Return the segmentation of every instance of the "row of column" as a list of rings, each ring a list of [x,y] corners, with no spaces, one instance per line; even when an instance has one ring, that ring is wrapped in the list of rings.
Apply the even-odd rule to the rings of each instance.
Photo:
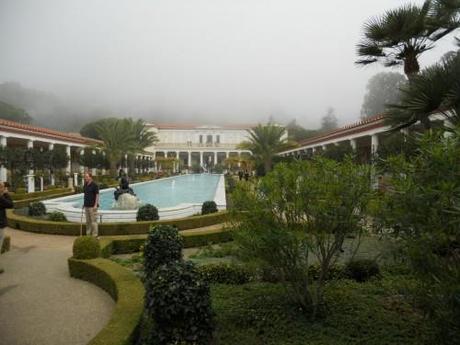
[[[174,152],[176,156],[177,160],[179,158],[179,154],[182,152],[187,152],[188,154],[188,165],[190,165],[191,161],[191,156],[193,152],[198,152],[200,153],[199,160],[201,166],[203,165],[204,161],[204,153],[213,153],[214,158],[213,161],[215,164],[217,161],[217,157],[218,153],[225,153],[226,155],[226,159],[228,159],[231,152],[229,151],[215,151],[211,152],[207,151],[156,151],[156,153],[161,152],[165,153],[163,154],[165,158],[169,152]],[[237,153],[239,157],[241,156],[241,152],[235,152],[233,153]]]

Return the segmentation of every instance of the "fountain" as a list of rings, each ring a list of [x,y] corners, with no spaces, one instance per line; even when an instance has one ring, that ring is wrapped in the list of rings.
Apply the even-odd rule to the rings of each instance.
[[[129,182],[126,176],[122,176],[120,180],[120,186],[115,189],[114,195],[115,201],[112,206],[112,209],[119,210],[134,210],[140,208],[140,200],[136,196],[136,195],[131,187],[129,187]]]

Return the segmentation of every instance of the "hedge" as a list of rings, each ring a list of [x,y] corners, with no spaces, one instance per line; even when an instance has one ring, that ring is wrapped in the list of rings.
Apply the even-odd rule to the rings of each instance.
[[[52,189],[30,193],[11,193],[10,195],[13,201],[16,201],[28,199],[40,197],[48,197],[51,195],[55,195],[65,193],[72,192],[72,189],[68,188],[56,188]]]
[[[139,248],[144,245],[147,235],[132,235],[130,236],[119,236],[105,237],[100,239],[101,251],[101,255],[104,257],[108,257],[114,254],[123,254],[137,252],[141,249]],[[184,248],[197,247],[204,246],[213,243],[227,242],[232,240],[232,234],[230,230],[224,229],[215,229],[211,230],[196,230],[180,231],[180,234],[183,238]]]
[[[59,192],[55,192],[58,190],[52,190],[41,192],[32,193],[15,195],[11,194],[14,204],[14,208],[20,208],[27,207],[30,203],[60,197],[62,197],[75,194],[72,190],[68,189],[61,189],[64,191]],[[34,197],[30,197],[39,193],[45,193]],[[15,199],[19,196],[19,199]],[[25,196],[25,198],[21,197]]]
[[[196,216],[170,220],[148,221],[125,223],[100,223],[98,227],[99,236],[115,236],[124,235],[147,234],[151,226],[159,224],[176,226],[179,230],[193,229],[222,223],[228,220],[228,214],[226,211],[203,216]],[[20,230],[38,233],[69,235],[77,236],[80,232],[80,223],[64,222],[56,222],[34,218],[17,214],[11,210],[7,210],[8,226]],[[86,234],[86,227],[83,223],[83,233]]]
[[[0,249],[0,253],[4,253],[10,250],[11,244],[11,240],[9,236],[5,236],[3,242],[2,247]]]
[[[68,261],[70,276],[91,282],[109,293],[116,303],[112,316],[109,322],[89,343],[89,345],[131,345],[136,338],[144,307],[144,289],[139,279],[128,270],[117,264],[109,260],[101,258],[86,260],[80,260],[69,258]]]

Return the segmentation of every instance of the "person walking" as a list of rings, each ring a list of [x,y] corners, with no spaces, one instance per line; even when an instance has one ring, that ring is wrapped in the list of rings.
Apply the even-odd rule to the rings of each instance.
[[[9,208],[13,208],[13,202],[10,196],[9,197],[8,189],[5,182],[0,182],[0,255],[5,235],[5,230],[7,226],[7,222],[6,209]],[[0,267],[0,274],[4,272],[4,268]]]
[[[99,188],[97,184],[93,180],[91,172],[86,172],[84,176],[85,182],[83,189],[84,191],[84,206],[86,221],[86,235],[98,237],[97,211],[98,207],[99,199]]]

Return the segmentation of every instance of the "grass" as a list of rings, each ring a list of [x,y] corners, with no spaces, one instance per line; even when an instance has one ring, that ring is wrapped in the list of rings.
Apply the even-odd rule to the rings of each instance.
[[[431,330],[429,325],[422,317],[418,310],[412,306],[410,297],[400,293],[414,284],[410,277],[404,276],[384,276],[383,280],[376,280],[362,284],[346,280],[331,281],[326,291],[326,316],[313,321],[286,298],[286,292],[280,284],[254,283],[242,285],[212,285],[212,299],[217,321],[216,342],[221,345],[239,344],[252,345],[336,345],[355,344],[372,345],[427,344]]]

